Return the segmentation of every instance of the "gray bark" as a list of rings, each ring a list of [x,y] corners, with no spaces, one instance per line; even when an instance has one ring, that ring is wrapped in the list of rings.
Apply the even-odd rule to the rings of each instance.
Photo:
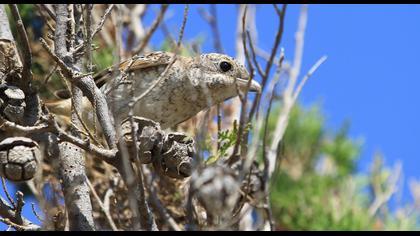
[[[95,230],[92,213],[92,207],[89,193],[89,188],[86,182],[87,177],[85,167],[84,154],[82,150],[76,146],[67,142],[59,144],[60,151],[58,159],[60,164],[59,173],[62,183],[62,187],[65,199],[65,204],[68,211],[69,227],[70,230],[81,230],[85,231],[90,230]],[[55,7],[56,16],[57,20],[55,36],[55,52],[57,56],[63,60],[66,64],[74,66],[72,58],[69,55],[66,42],[68,26],[68,14],[67,5],[63,4],[57,4]],[[72,116],[72,120],[76,125],[80,126],[80,122],[74,112],[80,111],[80,103],[82,96],[80,89],[74,88],[73,91],[73,96],[74,108]],[[77,135],[75,132],[73,135]]]

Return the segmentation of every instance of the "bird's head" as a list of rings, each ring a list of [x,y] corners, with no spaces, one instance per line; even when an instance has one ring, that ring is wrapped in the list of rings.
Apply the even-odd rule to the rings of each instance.
[[[188,71],[191,82],[195,88],[201,92],[203,96],[207,98],[209,105],[213,105],[224,101],[230,98],[237,96],[239,92],[245,92],[247,87],[250,76],[246,68],[240,62],[233,58],[223,54],[213,53],[203,54],[193,59],[191,66]],[[261,86],[257,81],[252,80],[248,91],[261,93]]]

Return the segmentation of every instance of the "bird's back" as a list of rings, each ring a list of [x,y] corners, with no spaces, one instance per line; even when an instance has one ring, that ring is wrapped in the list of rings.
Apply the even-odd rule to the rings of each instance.
[[[186,84],[186,73],[183,67],[183,63],[188,59],[179,55],[177,59],[170,67],[164,77],[161,77],[173,58],[174,54],[167,52],[154,52],[141,57],[134,58],[134,60],[128,60],[120,64],[119,68],[122,73],[113,79],[112,73],[112,69],[106,70],[95,76],[95,80],[99,85],[106,96],[109,105],[114,114],[121,120],[127,117],[129,110],[129,104],[134,97],[135,103],[133,110],[135,115],[151,119],[160,123],[163,128],[167,128],[177,124],[189,118],[197,113],[195,109],[190,109],[193,104],[186,106],[192,101],[187,101],[183,99],[185,94],[190,90]],[[137,101],[138,97],[143,97]]]

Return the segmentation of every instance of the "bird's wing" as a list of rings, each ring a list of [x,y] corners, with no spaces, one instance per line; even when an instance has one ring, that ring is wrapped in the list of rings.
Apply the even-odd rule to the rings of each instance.
[[[173,53],[168,52],[156,51],[158,52],[153,52],[146,54],[142,56],[136,56],[130,59],[124,61],[120,63],[118,67],[121,72],[129,73],[133,71],[138,71],[142,69],[148,68],[161,65],[168,65],[174,55]],[[100,72],[94,76],[94,80],[98,87],[102,87],[106,83],[112,79],[111,75],[112,75],[115,69],[115,65]]]

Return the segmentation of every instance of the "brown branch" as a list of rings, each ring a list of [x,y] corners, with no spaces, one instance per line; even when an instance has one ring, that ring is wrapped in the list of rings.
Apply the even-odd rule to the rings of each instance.
[[[31,203],[31,208],[32,212],[38,220],[38,221],[43,222],[43,220],[42,219],[36,211],[35,208],[35,204],[33,203]]]
[[[45,5],[47,4],[35,4],[44,10],[46,12],[47,12],[50,17],[55,21],[56,21],[56,16],[54,12],[47,6]]]
[[[21,231],[37,231],[41,230],[41,227],[37,225],[34,224],[30,225],[23,225],[17,224],[12,221],[8,218],[0,218],[0,221],[12,227],[16,230]]]
[[[13,17],[16,23],[17,30],[18,34],[18,38],[20,42],[22,51],[22,56],[23,66],[22,77],[27,84],[32,78],[31,74],[32,56],[31,49],[29,43],[28,37],[24,26],[16,4],[9,4],[9,7],[11,11]]]
[[[112,218],[109,207],[109,205],[105,205],[100,198],[91,182],[90,181],[89,179],[86,179],[86,182],[89,187],[91,191],[91,192],[98,203],[100,207],[101,210],[103,211],[110,226],[113,231],[117,231],[119,230],[115,224],[115,223]],[[110,188],[107,192],[108,194],[108,191],[112,191]],[[106,196],[108,195],[107,193]]]
[[[15,213],[17,217],[17,222],[23,222],[22,217],[22,210],[25,203],[23,199],[23,193],[19,191],[17,191],[16,194],[16,202]]]
[[[256,54],[254,46],[254,42],[253,44],[252,39],[249,30],[247,30],[246,33],[249,40],[248,41],[248,45],[249,45],[251,50],[252,60],[255,65],[257,69],[258,74],[263,78],[265,75],[260,65],[257,60],[256,55]]]
[[[287,8],[287,4],[283,4],[281,12],[278,8],[274,3],[274,7],[279,17],[279,24],[275,39],[275,41],[269,58],[267,62],[266,67],[264,72],[264,76],[262,76],[261,89],[263,92],[267,81],[269,77],[270,71],[272,67],[275,57],[276,52],[277,54],[277,50],[281,42],[283,33],[284,31],[284,21],[285,13]],[[257,109],[259,102],[260,102],[261,94],[257,94],[257,95],[253,103],[251,110],[249,114],[249,119],[250,121],[253,117]]]
[[[85,67],[87,70],[87,72],[92,72],[92,36],[92,14],[93,4],[86,4],[86,8],[85,19],[84,24],[85,22],[84,29],[85,27],[86,34],[84,38],[85,43],[82,45],[85,45]]]
[[[110,15],[111,11],[113,8],[115,4],[111,4],[105,11],[104,15],[101,17],[100,21],[97,26],[93,33],[92,34],[90,38],[92,40],[95,35],[100,31],[101,31],[102,28],[106,19],[107,19],[108,15]]]
[[[11,207],[7,204],[5,202],[1,196],[0,199],[0,221],[6,224],[11,226],[17,230],[22,231],[32,231],[41,230],[41,227],[33,223],[25,218],[21,215],[22,211],[21,210],[24,204],[23,199],[23,194],[19,192],[18,191],[17,196],[18,198],[16,202],[16,207]]]
[[[158,15],[153,22],[151,26],[148,30],[146,34],[142,40],[140,45],[132,50],[134,55],[142,53],[143,51],[146,47],[154,32],[155,32],[163,18],[167,9],[169,5],[167,4],[162,4]]]
[[[244,144],[242,143],[244,140],[246,132],[244,132],[244,127],[248,120],[246,119],[247,99],[250,86],[252,81],[254,77],[254,68],[251,61],[246,44],[246,35],[245,30],[247,10],[247,6],[246,5],[242,19],[242,43],[247,63],[250,70],[250,76],[244,94],[243,94],[238,90],[239,97],[241,101],[241,111],[239,124],[237,134],[237,140],[236,140],[233,152],[228,161],[229,165],[233,164],[238,158],[237,154],[239,150],[241,144],[241,156],[243,157],[246,152],[246,143]]]
[[[55,28],[51,25],[47,16],[48,15],[45,15],[44,11],[41,5],[43,4],[34,4],[36,7],[39,13],[43,19],[48,28],[53,32],[55,31]]]
[[[265,77],[262,82],[262,87],[263,89],[267,81],[274,59],[275,56],[277,52],[277,50],[281,42],[282,37],[284,30],[284,19],[287,6],[287,4],[283,4],[282,9],[280,12],[276,4],[274,4],[274,9],[275,7],[277,14],[278,12],[279,20],[279,24],[277,33],[275,39],[274,45],[270,55],[269,61],[267,63],[265,71]]]
[[[153,205],[156,210],[157,210],[161,217],[170,228],[175,231],[180,231],[182,230],[175,220],[174,220],[163,205],[159,198],[159,197],[156,192],[156,190],[153,184],[154,180],[154,178],[149,175],[146,177],[148,184],[149,188],[147,188],[149,191],[149,200]]]
[[[13,132],[14,135],[18,135],[41,134],[47,132],[53,133],[58,136],[60,142],[67,141],[98,157],[110,164],[113,164],[115,161],[117,153],[117,149],[113,149],[109,150],[107,149],[101,148],[91,143],[88,139],[85,141],[78,138],[69,134],[60,128],[54,117],[51,115],[48,119],[48,123],[44,123],[34,126],[22,126],[10,121],[4,120],[3,124],[0,127],[0,129],[9,132]]]
[[[264,124],[263,137],[263,145],[264,149],[262,154],[263,156],[264,166],[266,167],[269,165],[269,161],[267,157],[267,153],[266,146],[267,148],[268,123],[271,112],[273,101],[274,101],[275,93],[276,86],[280,78],[281,73],[283,68],[284,54],[284,50],[281,50],[280,58],[278,64],[277,70],[275,75],[273,79],[271,88],[268,90],[271,91],[271,92],[269,100],[269,104],[266,112]],[[264,175],[263,179],[267,179],[269,174],[268,173],[268,169],[269,168],[264,168]],[[266,183],[267,181],[263,182]]]
[[[188,16],[189,6],[188,4],[185,4],[183,18],[183,22],[182,22],[178,37],[177,47],[175,52],[176,54],[179,53],[180,47],[182,43],[183,35],[184,37],[184,32]]]
[[[212,31],[213,37],[213,46],[217,53],[223,53],[223,47],[222,47],[220,34],[218,26],[217,17],[217,10],[216,5],[212,4],[208,4],[210,5],[210,14],[202,8],[198,9],[200,14],[207,22],[210,26]],[[217,150],[219,150],[221,145],[219,138],[222,127],[221,107],[224,103],[220,103],[216,105],[217,119]]]
[[[6,183],[4,177],[1,177],[2,187],[5,194],[8,200],[12,205],[13,208],[16,208],[16,204],[10,195],[6,186]]]

